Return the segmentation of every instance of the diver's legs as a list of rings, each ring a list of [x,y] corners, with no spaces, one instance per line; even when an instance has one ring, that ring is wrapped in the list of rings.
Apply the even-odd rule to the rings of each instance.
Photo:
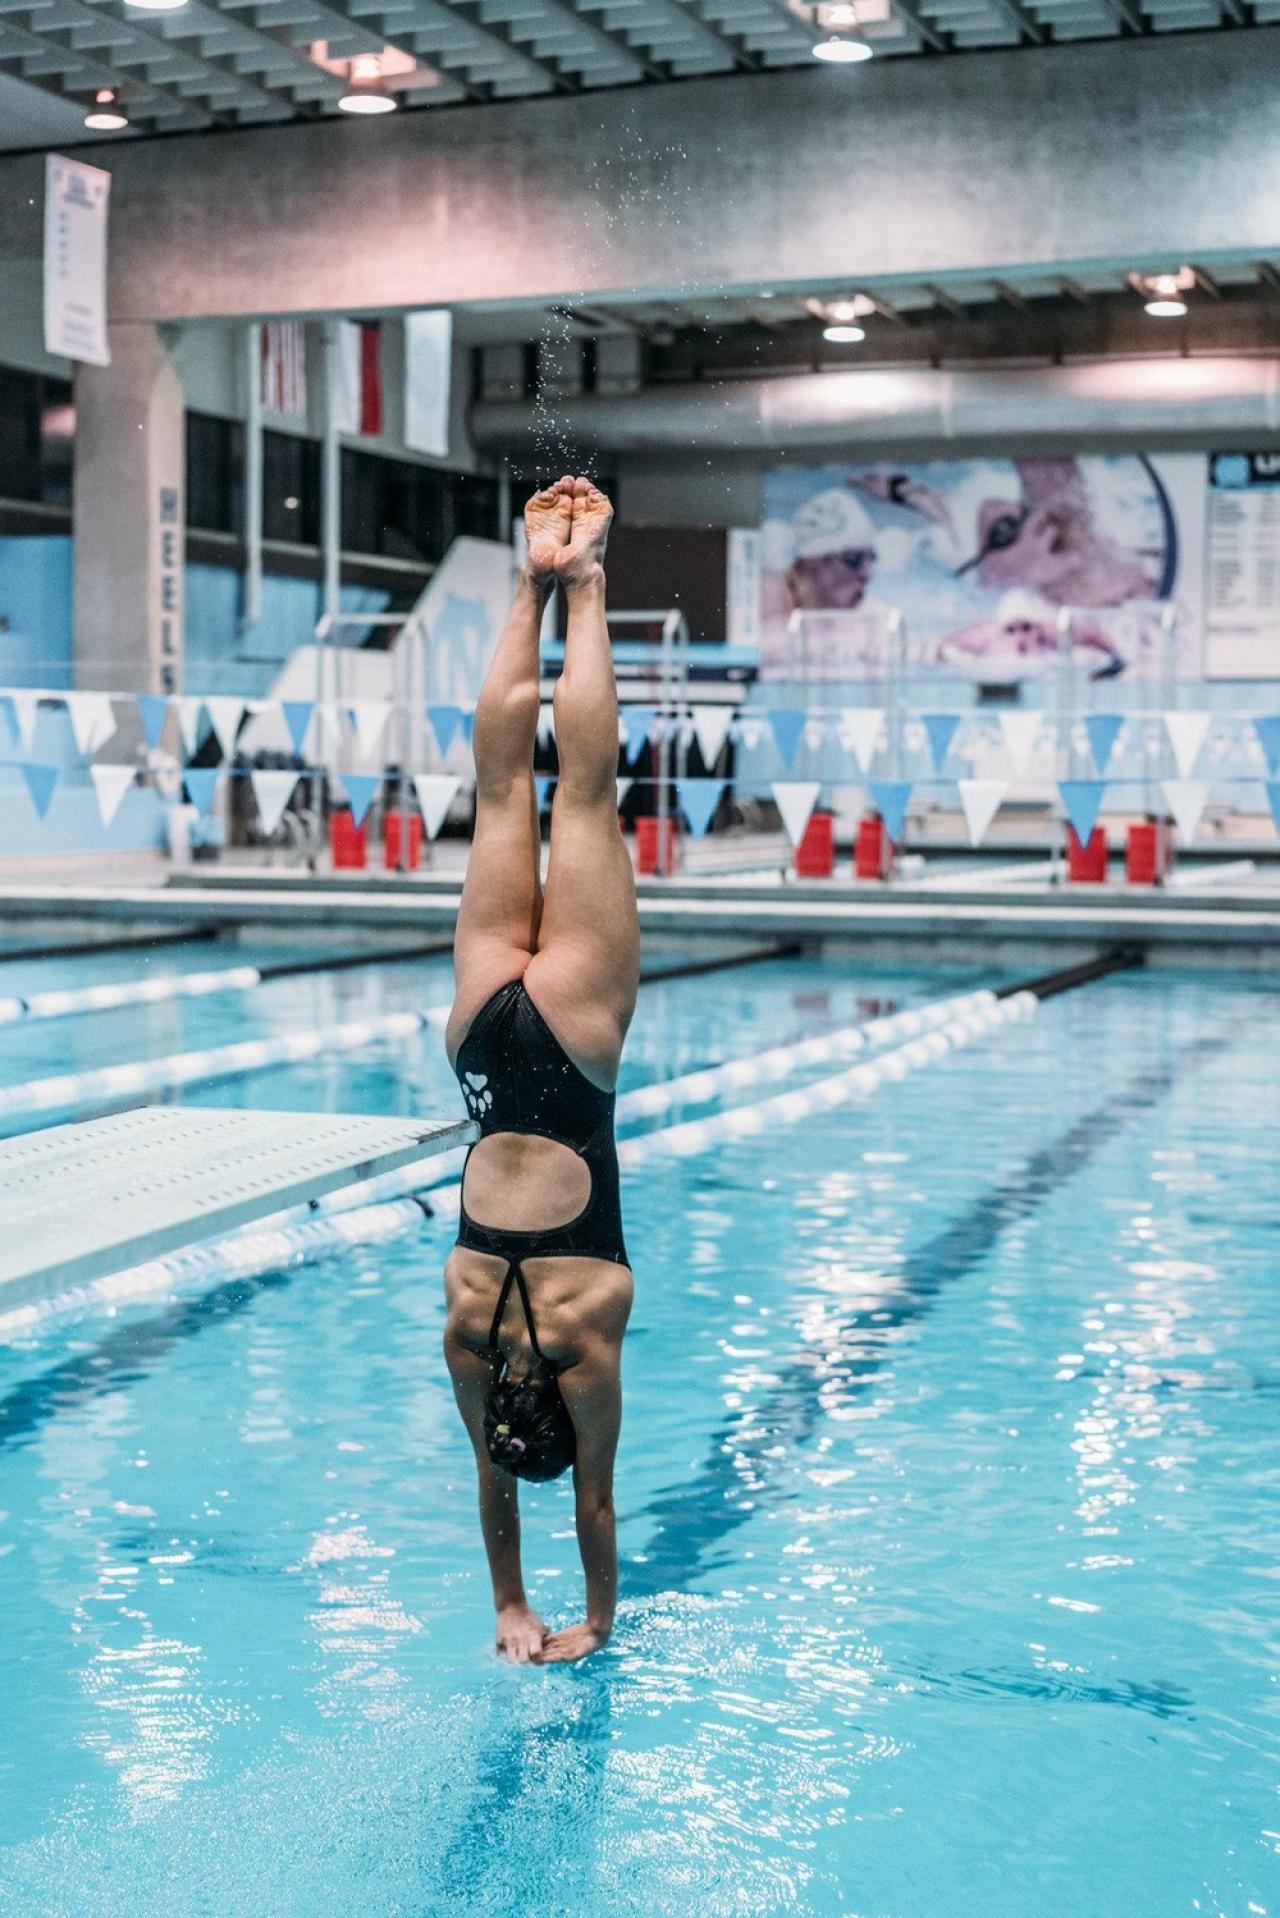
[[[617,697],[606,617],[603,560],[612,510],[608,499],[584,478],[574,483],[572,528],[568,545],[555,558],[555,569],[568,597],[565,663],[553,697],[560,771],[553,802],[549,867],[536,953],[524,977],[532,996],[579,1063],[603,1084],[611,1085],[634,1006],[639,970],[639,935],[632,865],[618,825],[616,786],[619,745]]]
[[[447,1035],[448,1051],[453,1058],[471,1019],[496,990],[523,971],[537,946],[542,909],[538,820],[532,767],[539,708],[539,636],[546,597],[555,579],[554,559],[567,543],[571,526],[574,481],[566,477],[533,498],[526,509],[528,556],[508,619],[496,646],[477,705],[475,717],[476,821],[455,934],[455,998]]]

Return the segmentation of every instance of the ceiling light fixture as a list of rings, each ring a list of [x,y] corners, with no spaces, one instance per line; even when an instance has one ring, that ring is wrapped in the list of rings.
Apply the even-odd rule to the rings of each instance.
[[[823,330],[823,340],[835,344],[857,344],[866,339],[865,329],[854,323],[841,323],[827,325]]]
[[[370,116],[389,113],[396,109],[397,103],[385,86],[379,56],[371,53],[355,56],[350,65],[347,88],[338,102],[339,109],[350,114]]]
[[[814,58],[832,64],[851,64],[860,63],[872,58],[873,50],[865,41],[834,34],[815,43],[811,51]]]
[[[1195,273],[1190,267],[1182,267],[1176,272],[1159,274],[1152,276],[1133,275],[1130,280],[1144,300],[1144,311],[1151,317],[1159,319],[1172,319],[1185,317],[1189,307],[1184,296],[1195,284]]]
[[[127,115],[120,108],[118,90],[104,87],[96,90],[92,109],[85,116],[84,125],[87,130],[106,132],[121,131],[129,126]]]
[[[158,12],[171,12],[180,10],[187,4],[187,0],[125,0],[125,6],[139,10]]]
[[[855,64],[871,59],[874,50],[862,36],[868,26],[877,34],[891,35],[902,30],[900,24],[893,19],[888,0],[790,0],[792,10],[800,14],[816,28],[819,36],[812,48],[813,58],[833,64]]]

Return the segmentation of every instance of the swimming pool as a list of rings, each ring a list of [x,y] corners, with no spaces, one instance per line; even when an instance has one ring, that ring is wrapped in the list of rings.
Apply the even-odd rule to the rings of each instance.
[[[55,1324],[0,1356],[0,1698],[0,1911],[60,1918],[296,1918],[332,1909],[360,1918],[850,1915],[878,1918],[1274,1912],[1277,1887],[1271,1494],[1277,1381],[1275,996],[1266,986],[1171,972],[1104,980],[846,1110],[626,1178],[628,1233],[638,1271],[618,1490],[623,1597],[615,1640],[583,1667],[540,1672],[495,1663],[469,1456],[440,1359],[442,1228],[266,1278]],[[797,960],[646,987],[624,1069],[628,1086],[849,1022],[861,998],[910,1002],[970,987],[977,977]],[[194,1001],[0,1034],[3,1077],[109,1062],[446,997],[448,971],[433,962],[283,981],[234,1004]],[[391,1111],[453,1109],[437,1037],[421,1041],[205,1089],[200,1102]],[[579,1592],[568,1489],[562,1484],[524,1496],[531,1603],[567,1621]]]

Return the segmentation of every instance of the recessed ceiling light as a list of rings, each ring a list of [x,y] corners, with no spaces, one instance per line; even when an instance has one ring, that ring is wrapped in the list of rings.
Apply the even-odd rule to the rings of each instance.
[[[1150,317],[1165,318],[1173,318],[1184,317],[1188,311],[1187,303],[1180,298],[1155,298],[1145,303],[1145,311]]]
[[[859,63],[872,58],[873,50],[866,42],[833,34],[829,37],[816,43],[812,50],[813,58],[834,64],[848,64]]]
[[[100,88],[95,92],[94,107],[85,115],[84,125],[87,130],[109,132],[123,130],[129,125],[128,118],[120,108],[118,91],[112,88]]]
[[[844,344],[856,344],[866,339],[865,329],[855,323],[837,323],[826,326],[823,330],[823,339],[829,343]]]
[[[397,102],[384,85],[379,57],[374,54],[362,54],[352,59],[347,88],[337,103],[341,111],[357,115],[379,115],[395,111]]]
[[[1146,295],[1144,304],[1146,313],[1152,317],[1164,319],[1181,318],[1187,314],[1189,308],[1183,294],[1194,282],[1194,274],[1190,269],[1182,268],[1176,273],[1164,273],[1137,280],[1138,289]]]
[[[161,12],[170,12],[179,10],[187,4],[187,0],[125,0],[126,6],[142,10]]]

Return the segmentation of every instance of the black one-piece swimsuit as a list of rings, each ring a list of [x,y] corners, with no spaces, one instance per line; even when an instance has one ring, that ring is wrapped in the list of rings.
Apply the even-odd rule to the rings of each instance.
[[[480,1225],[461,1205],[457,1245],[507,1260],[509,1268],[531,1258],[562,1256],[593,1257],[628,1266],[622,1226],[617,1153],[614,1134],[615,1095],[594,1085],[569,1058],[526,990],[521,978],[501,987],[476,1015],[459,1050],[455,1068],[470,1115],[478,1122],[482,1140],[499,1132],[543,1136],[568,1147],[583,1160],[591,1177],[591,1192],[586,1207],[571,1221],[542,1231],[518,1231]]]

